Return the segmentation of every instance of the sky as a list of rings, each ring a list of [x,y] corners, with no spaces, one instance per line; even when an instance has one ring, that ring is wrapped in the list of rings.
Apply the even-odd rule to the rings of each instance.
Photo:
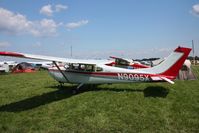
[[[195,51],[195,55],[199,56],[199,0],[116,0],[35,0],[21,0],[17,1],[9,0],[0,0],[0,51],[11,51],[34,54],[47,55],[68,58],[79,58],[85,59],[92,58],[102,59],[114,56],[137,59],[156,57],[167,57],[171,51],[180,46],[192,47],[192,40],[194,41]],[[0,60],[6,60],[6,57],[0,57]],[[72,57],[71,56],[71,46],[72,48]]]

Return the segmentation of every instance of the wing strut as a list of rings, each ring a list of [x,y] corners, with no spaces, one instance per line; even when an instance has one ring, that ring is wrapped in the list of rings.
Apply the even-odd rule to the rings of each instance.
[[[57,68],[66,80],[68,82],[69,82],[68,78],[66,76],[62,71],[55,61],[53,61],[53,62]]]

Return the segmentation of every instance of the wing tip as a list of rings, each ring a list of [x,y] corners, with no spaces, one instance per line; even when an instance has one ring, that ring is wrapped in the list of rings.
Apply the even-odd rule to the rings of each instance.
[[[19,57],[24,57],[24,55],[19,53],[12,52],[0,51],[0,55],[2,56],[6,56]]]

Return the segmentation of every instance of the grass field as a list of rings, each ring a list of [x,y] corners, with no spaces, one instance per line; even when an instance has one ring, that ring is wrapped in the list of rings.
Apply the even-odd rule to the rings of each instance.
[[[189,132],[199,132],[199,80],[189,81],[178,81],[173,85],[166,83],[147,83],[125,84],[100,85],[95,88],[85,87],[76,95],[72,95],[71,90],[74,86],[67,84],[62,88],[57,87],[58,83],[51,78],[45,71],[40,71],[40,72],[28,74],[20,74],[0,75],[0,132],[16,132],[20,133],[25,132],[86,132],[138,132]],[[199,72],[199,67],[194,67],[194,71]],[[199,73],[197,75],[199,78]]]

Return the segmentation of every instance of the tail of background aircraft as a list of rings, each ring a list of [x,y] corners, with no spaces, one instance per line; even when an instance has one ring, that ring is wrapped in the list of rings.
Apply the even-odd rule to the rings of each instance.
[[[161,75],[162,77],[166,77],[173,80],[174,79],[175,79],[179,72],[179,71],[181,68],[184,62],[187,58],[191,50],[191,48],[179,47],[175,49],[174,52],[173,52],[160,64],[151,68],[146,68],[146,72],[157,74]]]

